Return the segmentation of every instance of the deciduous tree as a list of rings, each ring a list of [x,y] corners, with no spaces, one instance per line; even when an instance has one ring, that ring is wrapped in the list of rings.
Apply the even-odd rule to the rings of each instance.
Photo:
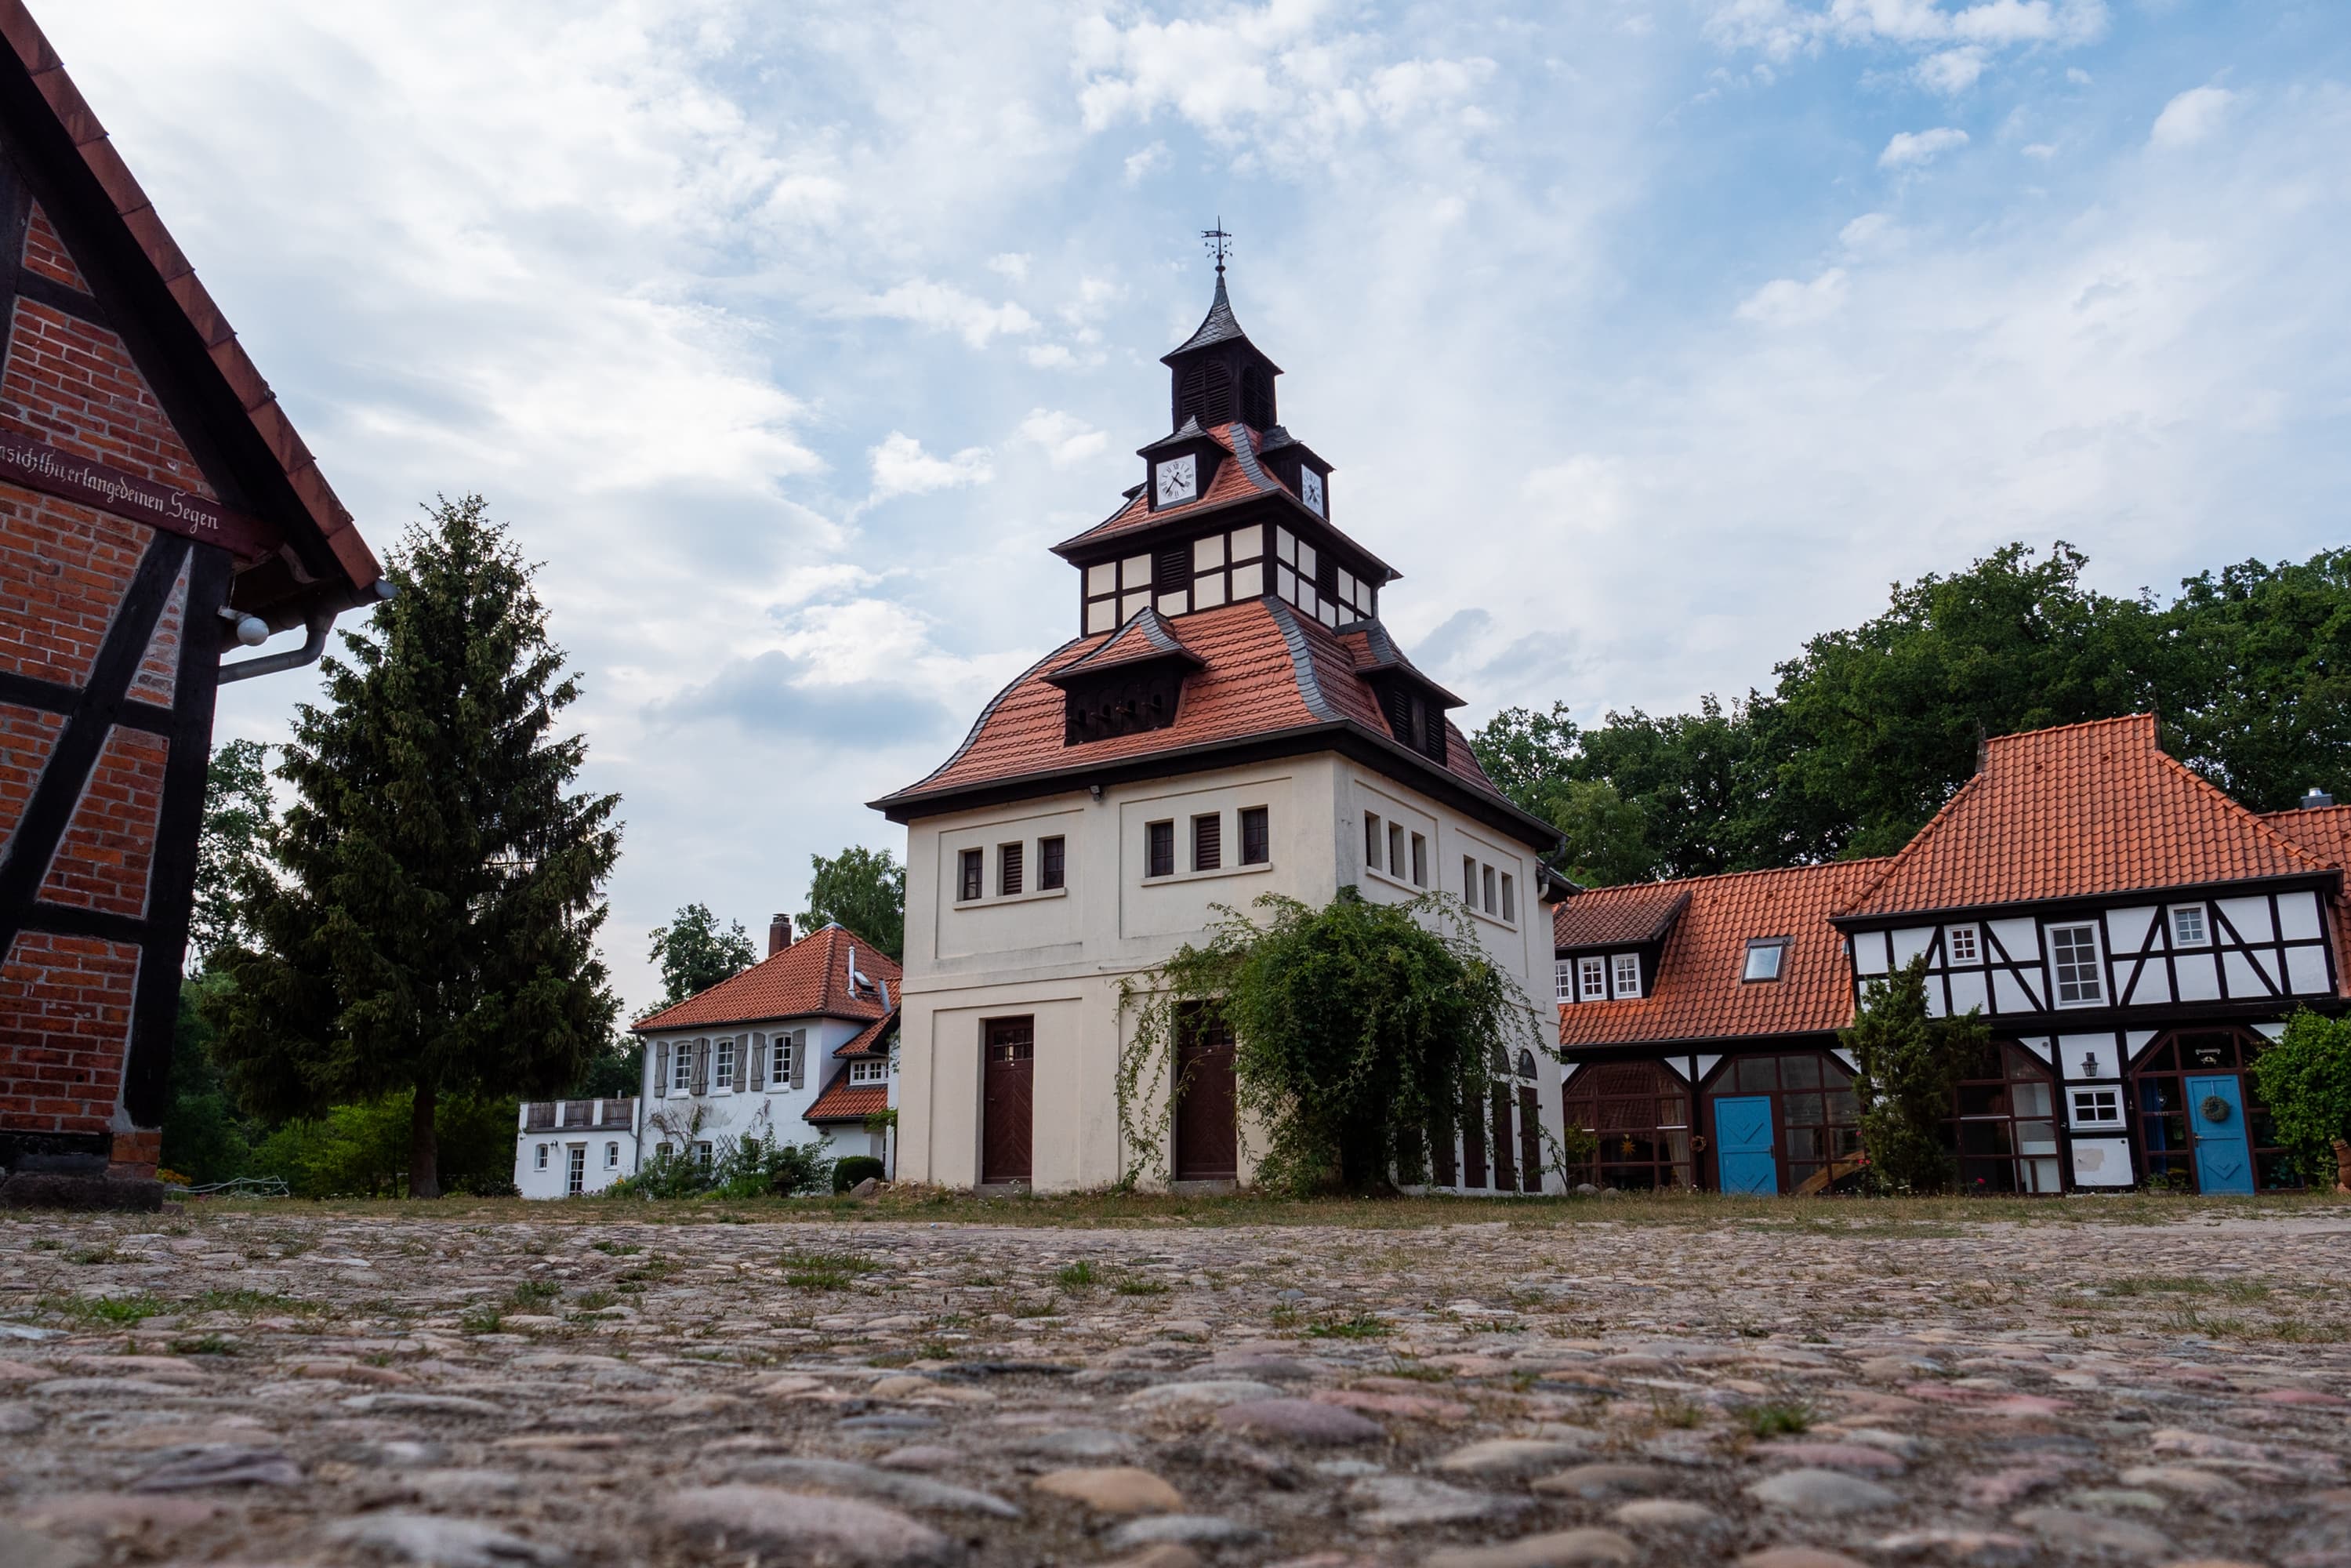
[[[665,988],[660,1007],[667,1007],[706,989],[737,974],[756,961],[754,946],[739,920],[722,929],[710,907],[696,901],[680,908],[669,923],[652,930],[649,959],[658,966]]]
[[[877,946],[894,961],[904,962],[905,872],[889,850],[872,851],[852,844],[831,858],[812,854],[809,909],[799,916],[802,931],[811,931],[834,921]]]

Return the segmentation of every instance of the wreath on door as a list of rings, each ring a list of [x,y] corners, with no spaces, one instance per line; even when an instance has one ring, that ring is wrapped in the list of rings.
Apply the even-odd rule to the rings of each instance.
[[[2200,1103],[2199,1110],[2204,1119],[2210,1123],[2219,1124],[2229,1121],[2233,1112],[2233,1108],[2228,1100],[2216,1094],[2205,1096]]]

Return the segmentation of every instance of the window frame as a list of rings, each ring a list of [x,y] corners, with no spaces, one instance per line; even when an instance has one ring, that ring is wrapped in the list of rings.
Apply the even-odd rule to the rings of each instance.
[[[1039,847],[1037,890],[1041,893],[1063,889],[1066,880],[1066,835],[1056,834],[1040,837],[1037,842]]]
[[[1588,955],[1578,958],[1578,1000],[1592,1001],[1607,999],[1607,967],[1604,956]]]
[[[1268,865],[1271,864],[1270,847],[1270,806],[1260,805],[1238,809],[1237,815],[1240,841],[1240,865]]]
[[[784,1030],[769,1036],[770,1070],[768,1075],[768,1085],[771,1089],[789,1087],[795,1053],[800,1043],[799,1037],[802,1031]]]
[[[1504,871],[1500,876],[1500,888],[1501,899],[1500,918],[1505,924],[1515,925],[1517,920],[1515,881],[1513,874]]]
[[[674,1094],[691,1094],[693,1077],[693,1050],[691,1041],[673,1041],[668,1049],[672,1062],[670,1092]]]
[[[1026,878],[1025,841],[1014,841],[998,844],[998,896],[1007,898],[1021,896]]]
[[[2119,1134],[2126,1130],[2124,1093],[2120,1082],[2103,1085],[2068,1086],[2067,1126],[2077,1132],[2094,1130]],[[2091,1103],[2085,1111],[2085,1102]]]
[[[883,1059],[853,1059],[850,1061],[848,1082],[853,1085],[886,1082],[888,1075],[888,1061]]]
[[[1573,958],[1554,958],[1554,1004],[1573,1004],[1576,998],[1575,990],[1575,977],[1577,961]]]
[[[541,1143],[537,1145],[536,1151],[535,1170],[543,1171],[549,1168],[549,1144]]]
[[[1144,881],[1170,878],[1176,874],[1175,846],[1175,821],[1172,818],[1144,822]]]
[[[2173,948],[2209,948],[2213,946],[2212,928],[2209,906],[2201,902],[2170,905],[2167,911],[2168,933]],[[2193,915],[2198,933],[2192,936],[2182,936],[2179,927],[2180,916]]]
[[[1621,999],[1639,999],[1643,994],[1639,955],[1635,952],[1612,955],[1609,979],[1612,997]],[[1625,977],[1629,968],[1631,977],[1628,985]]]
[[[1785,977],[1787,953],[1792,940],[1788,936],[1750,937],[1745,946],[1740,984],[1777,983]],[[1768,973],[1757,973],[1758,958],[1766,952],[1771,955]]]
[[[958,891],[956,903],[972,903],[983,898],[985,891],[985,851],[978,847],[969,847],[958,852]]]
[[[1222,811],[1195,813],[1190,819],[1191,839],[1191,870],[1196,873],[1223,870],[1222,840]]]
[[[2104,972],[2104,950],[2097,920],[2094,919],[2045,923],[2043,938],[2047,956],[2050,1005],[2062,1009],[2106,1006],[2108,980]],[[2089,956],[2087,967],[2092,994],[2067,998],[2063,993],[2068,985],[2080,986],[2079,978],[2070,982],[2061,977],[2062,968],[2081,968],[2079,958],[2067,960],[2059,958],[2060,937],[2086,933]],[[2068,941],[2066,946],[2078,948],[2078,943]]]
[[[738,1055],[736,1039],[730,1035],[713,1038],[712,1047],[710,1087],[714,1092],[722,1090],[732,1092],[738,1087],[736,1082]]]
[[[618,1168],[620,1162],[620,1144],[616,1141],[608,1141],[606,1147],[606,1157],[604,1168],[610,1170]]]
[[[1410,835],[1411,846],[1411,883],[1417,887],[1425,888],[1428,885],[1427,852],[1427,841],[1425,835],[1415,832]]]
[[[1980,926],[1972,922],[1947,926],[1945,933],[1945,967],[1973,967],[1981,964],[1983,948]],[[1966,948],[1964,954],[1959,950],[1963,942]]]
[[[1378,813],[1367,810],[1364,814],[1364,865],[1367,870],[1377,871],[1382,869],[1382,851],[1385,839],[1383,828],[1383,819]]]

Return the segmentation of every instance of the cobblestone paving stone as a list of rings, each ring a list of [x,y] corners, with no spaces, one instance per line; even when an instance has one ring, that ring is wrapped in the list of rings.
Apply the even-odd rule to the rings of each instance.
[[[549,1568],[645,1563],[1442,1565],[2148,1563],[2351,1565],[2351,1207],[2194,1209],[2166,1224],[1705,1218],[1648,1223],[1596,1218],[1590,1201],[1485,1221],[1389,1228],[1316,1224],[1027,1228],[905,1218],[729,1222],[597,1205],[441,1212],[265,1207],[149,1217],[14,1216],[0,1220],[0,1564],[380,1563]]]

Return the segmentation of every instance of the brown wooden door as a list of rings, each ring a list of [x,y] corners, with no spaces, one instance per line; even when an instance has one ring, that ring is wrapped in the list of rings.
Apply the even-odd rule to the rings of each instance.
[[[987,1184],[1029,1183],[1032,1176],[1033,1120],[1033,1019],[1024,1017],[987,1020],[984,1024],[984,1064],[981,1181]]]
[[[1463,1163],[1464,1167],[1462,1187],[1472,1190],[1484,1189],[1489,1186],[1483,1109],[1473,1091],[1464,1097],[1462,1123]]]
[[[1513,1134],[1512,1092],[1509,1085],[1496,1084],[1490,1092],[1493,1145],[1494,1186],[1502,1191],[1517,1190],[1518,1181]]]
[[[1176,1051],[1176,1095],[1174,1121],[1174,1175],[1177,1180],[1236,1180],[1238,1176],[1237,1096],[1234,1040],[1228,1027],[1217,1023],[1182,1028]]]
[[[1518,1091],[1520,1124],[1521,1187],[1526,1192],[1541,1192],[1543,1168],[1538,1092],[1532,1085],[1522,1085]]]

